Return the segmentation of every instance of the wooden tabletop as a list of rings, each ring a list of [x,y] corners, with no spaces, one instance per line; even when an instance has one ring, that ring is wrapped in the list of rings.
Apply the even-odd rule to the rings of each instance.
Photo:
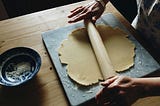
[[[42,61],[42,65],[39,72],[38,73],[35,78],[22,86],[14,87],[12,88],[8,87],[0,86],[0,105],[3,106],[57,106],[65,106],[69,105],[67,101],[67,99],[64,92],[57,75],[49,57],[44,45],[42,41],[41,33],[48,30],[55,29],[68,25],[70,25],[67,23],[68,19],[67,16],[71,10],[78,6],[83,5],[91,1],[86,0],[88,1],[84,1],[68,5],[55,8],[42,11],[22,16],[6,20],[0,21],[0,54],[1,54],[5,51],[11,48],[18,47],[27,47],[31,48],[35,50],[40,54]],[[105,13],[110,12],[114,14],[133,34],[135,32],[129,23],[113,6],[111,3],[108,3],[106,7]]]

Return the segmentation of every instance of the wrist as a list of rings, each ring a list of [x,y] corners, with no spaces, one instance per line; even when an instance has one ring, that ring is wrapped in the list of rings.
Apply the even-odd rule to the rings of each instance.
[[[106,4],[111,0],[101,0]]]
[[[99,3],[104,7],[105,7],[105,6],[108,2],[110,0],[94,0]]]
[[[140,98],[146,97],[147,95],[148,90],[149,90],[148,86],[144,83],[142,78],[132,78],[133,84],[137,90],[138,96]]]

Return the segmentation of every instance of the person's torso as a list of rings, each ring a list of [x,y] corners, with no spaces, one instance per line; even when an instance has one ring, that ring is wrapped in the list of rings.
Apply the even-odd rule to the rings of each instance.
[[[150,45],[159,53],[160,53],[160,0],[137,0],[138,6],[138,16],[137,27],[136,27],[138,31],[142,34],[142,36],[149,44]]]

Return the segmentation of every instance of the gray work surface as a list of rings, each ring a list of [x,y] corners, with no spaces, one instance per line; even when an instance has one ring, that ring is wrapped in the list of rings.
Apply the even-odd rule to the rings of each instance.
[[[55,69],[63,87],[70,104],[71,105],[80,105],[85,102],[90,100],[95,97],[96,94],[102,87],[98,84],[91,86],[86,87],[79,85],[75,82],[69,78],[66,72],[66,65],[61,64],[60,60],[59,59],[58,53],[57,51],[60,46],[60,45],[64,39],[67,39],[68,35],[74,30],[76,29],[84,26],[83,23],[75,23],[77,24],[72,24],[69,26],[64,27],[54,30],[49,31],[42,33],[42,37],[47,50],[53,63],[55,67]],[[160,66],[146,50],[141,45],[117,19],[113,14],[105,14],[98,20],[96,24],[104,24],[108,25],[112,27],[118,27],[124,31],[129,34],[129,39],[134,43],[136,47],[135,52],[136,54],[134,62],[135,60],[135,65],[126,71],[118,74],[134,77],[141,77],[151,73],[159,69],[160,69]]]

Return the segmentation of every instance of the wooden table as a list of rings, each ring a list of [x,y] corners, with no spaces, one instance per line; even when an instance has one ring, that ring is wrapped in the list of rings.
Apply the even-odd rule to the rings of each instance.
[[[67,16],[71,10],[78,6],[83,5],[89,2],[90,2],[90,0],[88,1],[84,1],[77,3],[59,7],[42,11],[22,16],[11,19],[0,21],[0,54],[9,49],[15,47],[29,47],[35,49],[40,55],[42,59],[42,64],[41,68],[39,72],[34,79],[25,84],[26,85],[11,88],[2,86],[0,86],[0,106],[12,106],[10,105],[17,106],[64,106],[69,105],[66,97],[62,87],[56,73],[54,68],[49,57],[42,41],[41,33],[48,30],[53,29],[59,28],[68,25],[70,25],[66,22],[68,21]],[[113,6],[111,3],[108,3],[106,7],[105,13],[110,12],[114,14],[132,33],[133,34],[135,33],[133,29],[129,23]]]

